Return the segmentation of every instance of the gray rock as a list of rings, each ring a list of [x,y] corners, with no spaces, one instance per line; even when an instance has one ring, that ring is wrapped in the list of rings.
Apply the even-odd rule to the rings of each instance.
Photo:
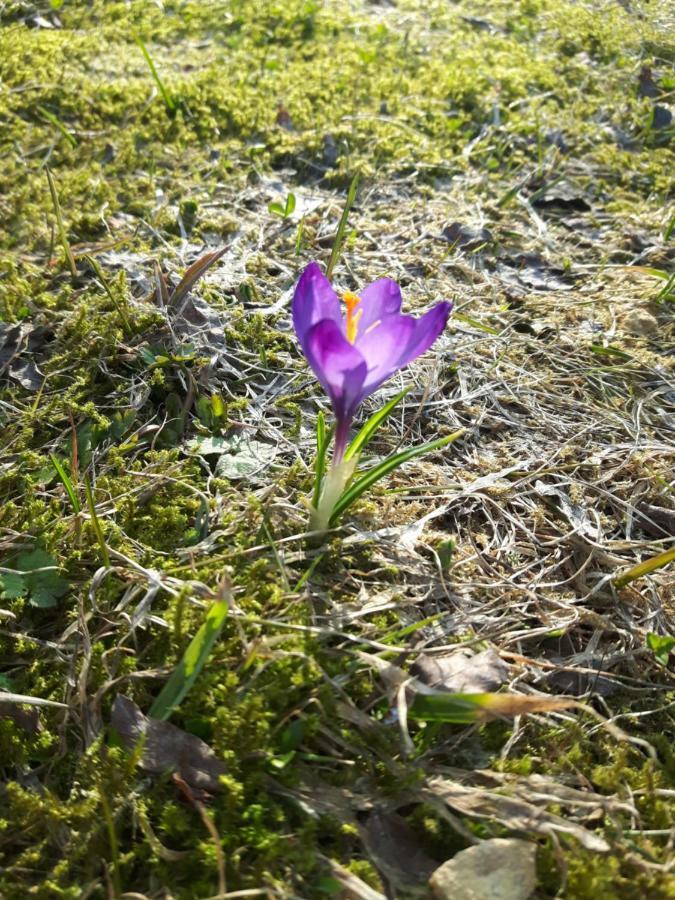
[[[498,839],[488,840],[460,852],[437,869],[432,875],[429,881],[435,900],[527,900],[536,888],[536,873],[535,868],[536,846],[532,843],[516,839]]]

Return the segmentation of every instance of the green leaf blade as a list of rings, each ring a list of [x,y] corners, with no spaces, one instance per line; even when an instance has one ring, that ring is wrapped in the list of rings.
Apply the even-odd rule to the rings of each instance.
[[[403,464],[423,454],[439,449],[455,441],[464,434],[465,429],[460,429],[455,433],[413,448],[392,455],[374,466],[352,484],[343,494],[335,506],[330,522],[331,525],[335,524],[340,515],[366,491],[378,481]]]
[[[345,452],[344,458],[349,459],[356,455],[361,453],[369,441],[376,431],[384,422],[395,408],[410,391],[413,388],[409,387],[399,393],[382,408],[369,418],[352,441]]]
[[[330,438],[330,432],[326,429],[324,412],[320,410],[317,420],[317,455],[315,461],[315,480],[312,501],[314,508],[317,508],[320,500],[322,484],[326,469],[326,465],[327,451]]]
[[[65,489],[73,508],[74,514],[79,515],[81,507],[71,480],[61,463],[55,455],[51,453],[50,459],[55,470]]]
[[[226,599],[214,601],[207,614],[205,621],[188,646],[179,664],[150,708],[149,715],[156,719],[167,720],[171,714],[180,704],[192,687],[205,664],[217,639],[221,632],[229,610],[229,605]]]

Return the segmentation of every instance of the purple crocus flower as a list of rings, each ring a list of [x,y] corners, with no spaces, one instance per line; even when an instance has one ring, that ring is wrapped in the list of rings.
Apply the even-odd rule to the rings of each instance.
[[[343,294],[346,310],[343,316],[339,297],[315,261],[304,270],[295,289],[292,306],[293,324],[304,354],[331,401],[336,419],[336,429],[334,465],[340,463],[346,448],[351,422],[359,405],[394,373],[427,351],[444,329],[452,306],[449,302],[440,302],[419,319],[401,313],[401,292],[397,283],[387,278],[382,278],[365,287],[359,295],[349,292]]]

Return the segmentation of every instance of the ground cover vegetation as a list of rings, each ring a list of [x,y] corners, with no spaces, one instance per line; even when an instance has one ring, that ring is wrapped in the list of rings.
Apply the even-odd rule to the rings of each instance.
[[[430,873],[455,854],[494,838],[520,838],[536,849],[536,898],[673,898],[675,555],[673,327],[675,210],[672,195],[675,78],[672,6],[664,0],[391,1],[5,2],[0,5],[0,891],[2,897],[426,897]],[[304,540],[320,416],[331,410],[292,333],[290,305],[294,283],[311,259],[326,269],[349,186],[360,177],[332,282],[352,292],[386,274],[402,286],[405,308],[417,314],[446,299],[454,311],[435,348],[362,403],[357,425],[406,388],[408,392],[367,446],[368,460],[465,430],[459,439],[401,467],[353,504],[321,547]],[[498,706],[461,704],[457,694],[496,694]]]

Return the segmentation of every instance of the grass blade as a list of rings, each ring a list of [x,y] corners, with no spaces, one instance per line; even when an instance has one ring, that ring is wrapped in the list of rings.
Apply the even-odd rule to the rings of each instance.
[[[162,81],[151,57],[143,41],[139,35],[135,35],[135,40],[142,52],[147,63],[154,81],[162,97],[168,114],[171,119],[175,116],[177,108],[177,104],[171,94]]]
[[[423,721],[456,724],[467,724],[505,716],[510,717],[526,714],[554,711],[576,706],[578,701],[574,698],[521,695],[510,693],[487,693],[465,694],[439,692],[425,694],[416,694],[409,710],[409,718]]]
[[[208,611],[205,621],[188,646],[181,660],[150,709],[149,715],[156,719],[167,720],[189,692],[205,664],[213,646],[221,631],[229,610],[228,599],[217,599]]]
[[[330,282],[334,268],[339,258],[343,242],[349,212],[355,199],[359,181],[359,177],[357,173],[353,178],[349,188],[346,203],[339,221],[335,240],[326,272],[326,277]]]
[[[333,525],[341,514],[367,490],[379,480],[406,462],[425,453],[441,448],[456,440],[464,434],[465,429],[461,429],[450,435],[409,449],[392,455],[374,466],[358,479],[344,492],[335,506],[329,523]]]
[[[50,454],[50,460],[58,476],[64,487],[69,498],[75,514],[79,515],[81,508],[73,483],[60,462],[54,454]]]
[[[84,482],[85,492],[90,515],[95,534],[100,547],[103,560],[105,566],[110,568],[111,564],[109,553],[101,525],[96,512],[95,503],[91,486],[89,480],[85,475]]]
[[[675,215],[673,215],[664,231],[663,238],[665,242],[669,241],[671,237],[675,232]]]
[[[366,445],[375,432],[398,404],[410,391],[412,387],[408,387],[402,391],[391,400],[380,410],[369,418],[352,441],[345,452],[344,458],[348,459],[360,453]]]
[[[326,462],[327,450],[330,437],[330,433],[326,430],[324,413],[320,410],[317,420],[317,454],[315,462],[315,481],[312,500],[313,507],[317,509],[320,499],[322,482],[326,469]]]
[[[54,179],[49,168],[45,168],[48,181],[53,207],[57,221],[57,225],[59,236],[72,278],[76,279],[78,275],[74,257],[68,240]]]
[[[65,126],[58,118],[58,117],[42,106],[38,105],[37,110],[42,116],[45,119],[56,128],[61,134],[71,145],[73,147],[77,147],[77,141],[73,134],[67,130]]]
[[[669,550],[663,552],[640,563],[630,569],[622,575],[614,579],[614,584],[617,588],[621,588],[633,581],[639,578],[658,570],[671,562],[675,561],[675,546]]]
[[[85,255],[84,258],[91,267],[95,274],[103,289],[117,310],[124,325],[128,332],[132,333],[132,327],[128,313],[128,304],[124,301],[118,300],[112,292],[108,284],[101,267],[97,260],[92,256]]]

